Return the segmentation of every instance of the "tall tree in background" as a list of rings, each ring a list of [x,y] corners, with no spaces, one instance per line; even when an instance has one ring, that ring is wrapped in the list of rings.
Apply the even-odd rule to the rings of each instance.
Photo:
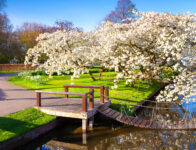
[[[72,22],[65,20],[59,21],[61,20],[57,20],[55,23],[57,29],[62,30],[70,31],[70,30],[74,28],[74,24]]]
[[[34,23],[24,22],[22,26],[17,30],[17,34],[18,34],[20,42],[23,43],[24,46],[23,49],[26,50],[33,47],[36,43],[36,39],[39,34],[41,33],[48,32],[50,31],[50,27],[36,23]]]
[[[13,28],[4,10],[6,0],[0,0],[0,63],[7,63],[12,62],[10,61],[17,58],[18,62],[22,62],[24,60],[24,56],[26,52],[29,48],[33,48],[37,43],[36,38],[37,38],[39,34],[47,32],[51,33],[56,31],[59,30],[64,30],[68,31],[73,30],[82,32],[82,29],[78,27],[74,27],[74,24],[71,22],[66,20],[58,21],[55,22],[54,26],[49,26],[36,23],[34,23],[24,22],[21,27],[20,27],[15,31],[13,31]],[[44,55],[42,58],[44,59]]]
[[[72,22],[65,20],[57,20],[55,23],[55,27],[53,27],[57,30],[62,30],[60,31],[64,30],[68,31],[73,30],[77,31],[82,32],[82,28],[78,27],[74,27],[74,24]]]
[[[127,19],[130,18],[134,18],[135,16],[133,12],[134,11],[136,11],[135,5],[130,1],[132,0],[118,0],[117,6],[114,11],[111,12],[105,19],[105,21],[109,21],[117,23],[127,23],[131,21]]]
[[[13,32],[13,28],[8,19],[6,14],[4,14],[0,13],[0,63],[9,63],[10,61],[11,60],[15,58],[16,59],[20,61],[22,61],[24,58],[24,50],[22,49],[22,45],[20,41],[17,39],[19,39],[16,33],[17,32]]]
[[[4,0],[0,0],[0,63],[4,62],[8,62],[11,57],[10,53],[9,44],[10,34],[12,31],[12,27],[6,14],[3,10],[5,6],[5,2]]]
[[[35,46],[37,42],[36,43],[36,38],[37,38],[39,34],[48,32],[50,33],[54,32],[58,30],[64,30],[69,31],[73,29],[79,31],[83,30],[77,27],[75,28],[73,23],[65,20],[63,21],[56,21],[54,26],[49,26],[36,23],[31,23],[27,22],[23,23],[23,24],[17,31],[17,33],[19,37],[20,42],[22,42],[24,46],[23,48],[26,50]]]

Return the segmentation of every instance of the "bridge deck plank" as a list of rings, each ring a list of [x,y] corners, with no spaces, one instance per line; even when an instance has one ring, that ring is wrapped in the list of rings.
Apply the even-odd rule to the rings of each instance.
[[[128,119],[128,123],[129,125],[133,125],[132,120],[135,118],[131,116],[129,116]]]
[[[120,114],[116,119],[117,121],[121,121],[121,120],[123,116],[123,114]]]
[[[116,121],[116,118],[120,115],[122,114],[116,111],[111,117],[115,119]]]
[[[127,115],[124,114],[122,118],[121,119],[122,122],[127,124],[128,123],[127,120]]]
[[[109,108],[106,106],[101,106],[99,109],[99,111],[103,112],[104,111]]]
[[[103,111],[105,115],[109,116],[108,115],[108,113],[112,110],[108,108],[109,109],[107,109]]]
[[[111,110],[108,114],[112,119],[112,116],[115,112],[112,108]]]
[[[135,125],[138,126],[142,123],[143,119],[141,118],[140,117],[136,123],[135,121]]]
[[[143,120],[139,126],[139,127],[144,128],[146,124],[148,121],[149,120]]]
[[[136,117],[131,121],[134,126],[135,126],[135,122],[139,121],[138,120],[138,117]]]

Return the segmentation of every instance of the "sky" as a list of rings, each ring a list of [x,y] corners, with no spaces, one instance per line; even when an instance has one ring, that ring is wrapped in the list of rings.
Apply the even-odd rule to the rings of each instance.
[[[83,28],[84,31],[88,31],[93,30],[96,26],[100,24],[103,19],[113,10],[114,10],[117,5],[117,0],[7,0],[6,5],[7,5],[5,11],[7,14],[10,21],[13,25],[15,29],[20,26],[21,26],[23,22],[34,22],[47,25],[54,25],[55,20],[67,20],[73,22],[75,26]],[[164,12],[169,12],[175,14],[179,13],[181,14],[189,11],[196,14],[196,0],[131,0],[136,5],[136,9],[143,12],[149,11]]]

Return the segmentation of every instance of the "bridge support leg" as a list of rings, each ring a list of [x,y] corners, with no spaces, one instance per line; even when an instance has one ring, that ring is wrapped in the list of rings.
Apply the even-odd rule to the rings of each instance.
[[[83,144],[87,144],[87,134],[86,133],[82,133],[82,142]]]
[[[93,130],[94,121],[94,117],[93,115],[90,119],[89,117],[89,126],[90,130]]]
[[[87,119],[82,119],[82,132],[85,133],[86,133],[87,129]]]

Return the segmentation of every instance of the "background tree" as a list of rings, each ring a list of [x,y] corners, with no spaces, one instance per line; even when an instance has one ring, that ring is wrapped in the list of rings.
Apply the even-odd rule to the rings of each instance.
[[[64,30],[69,31],[74,28],[74,26],[72,22],[65,20],[61,21],[59,20],[58,19],[55,23],[56,28],[60,30]]]
[[[20,61],[21,61],[23,57],[24,60],[24,52],[21,48],[21,44],[16,33],[14,31],[13,33],[13,28],[6,14],[3,10],[5,6],[5,2],[4,0],[0,0],[0,63],[9,63],[12,59],[16,58]]]
[[[36,45],[36,39],[37,37],[40,33],[49,32],[51,31],[50,27],[46,26],[47,25],[42,25],[37,23],[33,23],[25,22],[17,31],[17,33],[19,37],[20,42],[22,42],[24,46],[25,51],[26,50],[30,48],[31,48]]]
[[[107,16],[105,19],[105,21],[109,21],[117,23],[126,23],[130,22],[130,18],[135,18],[135,16],[133,12],[136,11],[135,5],[130,1],[132,0],[118,0],[117,6],[114,11],[113,11],[108,15]]]
[[[36,39],[39,35],[39,34],[44,33],[50,33],[54,32],[58,30],[62,30],[69,31],[73,29],[77,31],[81,31],[81,29],[79,28],[75,28],[73,23],[69,21],[63,20],[65,21],[56,21],[54,26],[49,26],[36,23],[31,23],[27,22],[23,23],[23,24],[17,31],[18,37],[19,35],[20,42],[22,42],[24,46],[23,49],[28,50],[30,48],[32,48],[37,44]]]
[[[82,31],[82,28],[78,27],[74,27],[74,24],[72,22],[65,20],[57,20],[55,23],[55,27],[53,27],[57,30],[62,30],[60,31],[64,30],[67,31],[74,30],[80,32]]]

